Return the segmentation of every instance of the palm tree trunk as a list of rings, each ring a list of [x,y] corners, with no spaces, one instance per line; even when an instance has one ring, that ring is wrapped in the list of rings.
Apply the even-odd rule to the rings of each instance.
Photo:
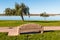
[[[23,14],[21,12],[21,17],[24,22]]]
[[[30,17],[30,13],[28,12],[29,17]]]

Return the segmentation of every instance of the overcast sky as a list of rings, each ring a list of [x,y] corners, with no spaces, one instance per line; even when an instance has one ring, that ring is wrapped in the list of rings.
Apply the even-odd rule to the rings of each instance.
[[[3,13],[6,7],[7,8],[14,8],[15,2],[20,3],[18,4],[23,3],[25,3],[28,7],[29,5],[30,11],[30,13],[36,14],[34,13],[39,14],[43,12],[52,13],[56,13],[56,14],[60,13],[60,0],[0,0],[0,13]]]

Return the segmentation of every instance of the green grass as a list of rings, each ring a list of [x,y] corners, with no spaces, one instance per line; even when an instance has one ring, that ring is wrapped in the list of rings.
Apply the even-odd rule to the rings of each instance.
[[[22,34],[18,36],[7,36],[7,33],[0,33],[0,40],[29,40],[27,39],[32,40],[60,40],[60,31],[55,31],[51,32],[45,32],[42,34],[39,33],[35,34]],[[28,39],[27,37],[28,35]]]
[[[45,26],[60,26],[60,21],[24,21],[24,22],[20,20],[0,20],[0,27],[6,27],[4,26],[8,27],[12,27],[10,26],[15,27],[23,24],[30,23],[35,23]]]

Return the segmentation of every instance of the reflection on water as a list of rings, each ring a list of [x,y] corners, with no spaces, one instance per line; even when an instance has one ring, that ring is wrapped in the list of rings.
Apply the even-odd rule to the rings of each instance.
[[[60,20],[60,16],[51,16],[47,17],[35,16],[30,16],[30,19],[28,16],[24,16],[24,19],[27,20]],[[0,20],[22,20],[20,16],[0,16]]]

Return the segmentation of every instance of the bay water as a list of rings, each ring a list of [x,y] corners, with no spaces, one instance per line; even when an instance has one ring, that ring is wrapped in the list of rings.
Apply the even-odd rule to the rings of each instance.
[[[60,20],[60,16],[53,16],[45,17],[37,16],[33,16],[27,17],[29,16],[24,16],[24,20],[49,20],[47,21],[52,20],[50,21],[55,20]],[[20,16],[0,16],[0,20],[22,20]]]

